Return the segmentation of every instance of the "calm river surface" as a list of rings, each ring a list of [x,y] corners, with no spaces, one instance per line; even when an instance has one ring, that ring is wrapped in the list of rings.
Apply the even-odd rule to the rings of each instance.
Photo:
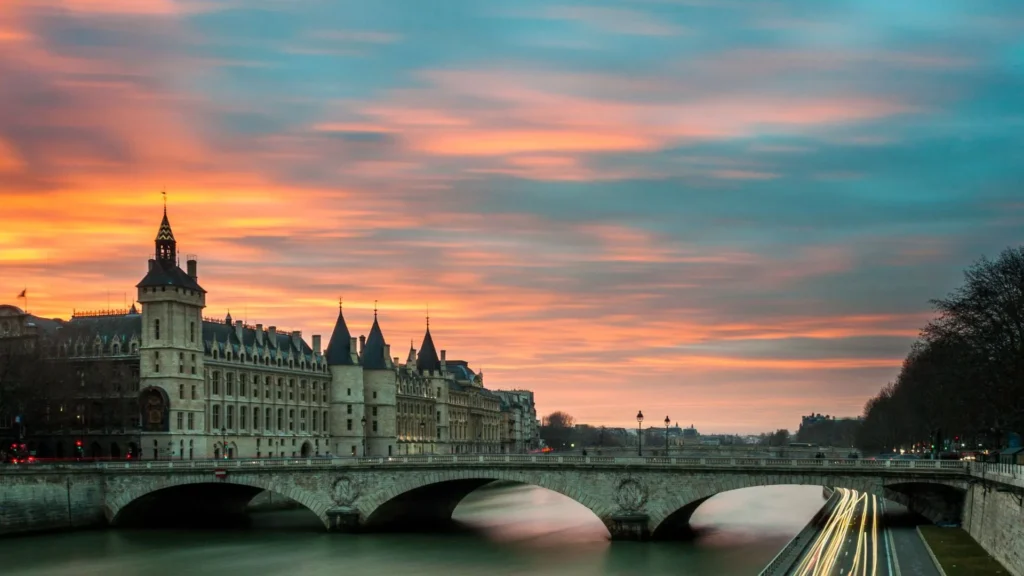
[[[0,539],[0,571],[4,576],[183,575],[252,576],[275,575],[384,575],[419,576],[580,575],[707,576],[754,575],[794,536],[823,504],[820,487],[783,486],[754,488],[724,493],[705,502],[693,516],[692,525],[703,533],[693,542],[641,543],[609,543],[606,529],[586,508],[558,494],[535,487],[515,486],[474,492],[458,507],[454,516],[474,529],[466,533],[426,535],[346,535],[325,533],[314,516],[305,510],[255,514],[253,525],[246,529],[217,531],[144,530],[140,531],[101,530]]]

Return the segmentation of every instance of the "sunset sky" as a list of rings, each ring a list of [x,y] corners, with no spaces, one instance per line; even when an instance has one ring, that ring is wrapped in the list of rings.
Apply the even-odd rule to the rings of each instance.
[[[932,316],[928,301],[954,290],[970,262],[1024,240],[1024,7],[1020,0],[792,0],[627,0],[585,3],[559,0],[0,0],[0,303],[23,305],[15,296],[27,287],[31,312],[57,318],[130,300],[151,256],[166,187],[170,219],[182,254],[198,254],[200,281],[209,292],[207,313],[329,336],[341,296],[352,332],[367,334],[378,299],[382,329],[396,356],[421,343],[427,306],[436,345],[484,372],[488,388],[532,388],[542,413],[564,408],[582,422],[631,426],[640,408],[655,425],[666,417],[705,432],[755,432],[798,425],[800,414],[859,415],[867,398],[893,377],[919,329]]]

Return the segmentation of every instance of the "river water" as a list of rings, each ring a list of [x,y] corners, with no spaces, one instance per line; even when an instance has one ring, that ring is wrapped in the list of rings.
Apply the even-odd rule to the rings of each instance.
[[[251,527],[234,530],[102,530],[22,536],[0,540],[0,573],[5,576],[182,575],[253,576],[276,575],[298,576],[339,575],[429,576],[578,575],[709,576],[756,575],[823,505],[821,487],[799,486],[759,487],[723,493],[702,504],[690,520],[700,535],[691,542],[611,543],[603,525],[588,509],[556,493],[526,485],[475,491],[456,508],[455,517],[470,528],[457,534],[327,534],[311,512],[300,510],[254,514]]]

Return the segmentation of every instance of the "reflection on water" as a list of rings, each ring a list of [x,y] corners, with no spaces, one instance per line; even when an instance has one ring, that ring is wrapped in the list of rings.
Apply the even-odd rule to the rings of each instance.
[[[324,533],[317,519],[305,510],[256,514],[249,529],[229,531],[123,531],[109,530],[30,536],[0,540],[0,560],[4,576],[40,575],[71,576],[144,574],[148,576],[216,574],[220,576],[400,574],[404,576],[532,575],[754,575],[761,569],[822,505],[821,488],[788,486],[747,489],[723,494],[706,501],[691,519],[701,535],[693,542],[609,543],[606,528],[586,508],[558,494],[534,487],[515,486],[476,491],[457,508],[455,518],[474,529],[458,534],[396,534],[355,536]]]

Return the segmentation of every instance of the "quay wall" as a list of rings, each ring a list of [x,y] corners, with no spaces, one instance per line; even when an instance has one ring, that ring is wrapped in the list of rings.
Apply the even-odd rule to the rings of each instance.
[[[1021,492],[1008,491],[993,483],[976,483],[971,486],[966,495],[962,526],[983,548],[999,561],[1015,576],[1024,576],[1024,508]]]
[[[101,526],[106,523],[104,515],[104,485],[102,477],[97,473],[56,472],[44,474],[0,474],[0,535]]]

